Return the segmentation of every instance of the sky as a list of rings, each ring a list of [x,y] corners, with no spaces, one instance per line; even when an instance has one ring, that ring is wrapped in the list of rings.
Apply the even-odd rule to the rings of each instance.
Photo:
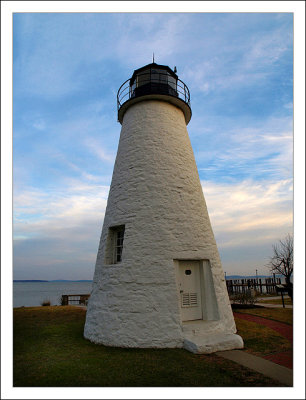
[[[176,67],[178,76],[190,89],[192,118],[187,128],[193,148],[201,182],[224,271],[229,275],[270,274],[266,265],[272,253],[272,245],[293,231],[293,13],[262,13],[41,13],[33,13],[15,13],[13,19],[13,191],[14,279],[92,279],[103,220],[121,128],[117,120],[116,95],[121,84],[132,76],[133,71],[151,62],[153,52],[156,63]]]

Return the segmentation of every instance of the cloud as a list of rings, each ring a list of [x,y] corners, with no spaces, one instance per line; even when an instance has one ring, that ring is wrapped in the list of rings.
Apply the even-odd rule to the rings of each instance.
[[[208,19],[208,26],[215,19],[216,27],[210,27],[212,32],[202,29],[203,36],[194,36],[191,44],[194,55],[190,63],[186,63],[182,72],[183,79],[193,91],[201,91],[206,95],[211,94],[215,97],[217,93],[232,89],[234,93],[238,90],[250,88],[255,88],[255,93],[261,87],[270,84],[270,79],[280,70],[280,63],[285,61],[292,65],[292,56],[293,52],[292,39],[293,32],[292,25],[288,24],[290,17],[283,21],[279,20],[276,26],[277,14],[272,14],[269,19],[263,14],[253,15],[248,13],[243,20],[239,14],[233,13],[214,15]],[[209,36],[209,41],[205,41],[205,35]],[[288,73],[285,78],[288,80]]]
[[[21,13],[14,15],[14,30],[15,34],[14,49],[14,71],[16,83],[20,85],[18,91],[36,96],[53,99],[75,93],[92,85],[92,68],[111,52],[111,41],[106,34],[111,18],[108,14],[98,14],[98,19],[95,14],[77,13]],[[102,65],[100,79],[103,75]]]
[[[54,99],[84,91],[92,91],[98,86],[108,88],[112,81],[117,82],[117,70],[112,65],[120,66],[130,74],[132,69],[150,63],[154,51],[155,61],[161,63],[174,62],[173,56],[178,53],[180,48],[185,41],[185,32],[189,30],[190,22],[187,14],[165,13],[135,13],[67,14],[63,13],[55,14],[30,14],[14,15],[15,36],[14,69],[16,92],[25,93],[49,99]]]
[[[88,138],[84,140],[84,142],[88,149],[89,149],[93,152],[92,153],[98,156],[100,160],[109,162],[113,164],[115,159],[115,156],[116,155],[107,153],[100,143],[95,139],[93,138]]]
[[[14,279],[76,279],[92,279],[94,271],[95,262],[98,246],[99,234],[95,230],[93,225],[87,225],[92,231],[92,237],[87,236],[86,240],[77,240],[72,236],[73,232],[63,230],[66,234],[65,238],[43,238],[35,237],[24,240],[15,240],[14,245]]]
[[[27,190],[15,196],[14,208],[16,221],[14,225],[14,269],[16,274],[20,276],[27,271],[34,271],[37,266],[36,276],[54,278],[57,270],[63,276],[74,277],[73,265],[78,266],[78,278],[82,270],[86,272],[86,278],[91,278],[106,205],[109,187],[81,181],[71,181],[67,188],[51,193],[36,189]],[[267,258],[272,244],[292,230],[292,180],[284,180],[277,182],[268,181],[259,183],[250,180],[234,184],[225,184],[208,181],[202,181],[203,190],[206,200],[212,225],[220,252],[227,271],[234,262],[238,265],[244,265],[245,271]],[[245,254],[251,254],[249,261],[245,261]],[[52,274],[45,269],[52,264]]]
[[[277,63],[283,55],[289,51],[292,51],[292,46],[293,30],[287,29],[285,34],[283,27],[282,29],[277,29],[272,32],[261,34],[257,34],[252,37],[249,49],[244,55],[242,67],[249,70],[261,68],[261,69],[267,65],[269,65]]]
[[[33,126],[35,129],[43,131],[46,127],[45,121],[43,119],[40,119],[36,120],[33,124]]]
[[[261,245],[268,240],[269,242],[278,240],[280,236],[285,235],[293,230],[293,195],[292,180],[288,179],[277,182],[272,181],[258,182],[250,180],[244,181],[234,184],[225,184],[206,181],[202,181],[202,185],[208,208],[213,228],[219,243],[222,248],[229,247],[243,247],[248,246]]]
[[[259,182],[252,180],[247,180],[235,183],[219,183],[208,181],[202,181],[202,186],[206,201],[212,226],[215,236],[224,271],[228,274],[240,274],[245,275],[254,274],[257,268],[259,274],[270,274],[266,266],[272,251],[272,246],[289,233],[293,233],[293,196],[292,179],[276,181]]]
[[[26,276],[30,278],[40,277],[46,279],[53,279],[60,278],[73,279],[92,278],[94,264],[106,206],[109,187],[77,180],[71,180],[67,186],[57,190],[52,191],[34,188],[19,189],[14,198],[14,272],[17,279]],[[52,270],[47,269],[52,265]]]
[[[41,271],[49,275],[64,271],[70,278],[78,270],[88,271],[88,264],[93,265],[102,224],[120,128],[116,121],[116,93],[123,80],[130,76],[133,70],[151,62],[153,51],[157,63],[178,67],[179,76],[191,89],[193,117],[188,127],[213,225],[225,265],[255,265],[257,255],[261,259],[274,239],[291,228],[292,214],[292,16],[270,13],[79,13],[16,13],[14,17],[14,197],[15,272],[21,273],[25,266],[33,278]]]
[[[235,85],[247,85],[264,79],[271,71],[266,68],[277,63],[286,52],[292,48],[292,27],[288,26],[288,20],[278,19],[278,26],[274,26],[278,14],[272,14],[269,18],[259,15],[245,14],[243,18],[237,13],[121,13],[39,14],[30,13],[14,15],[15,44],[14,59],[14,77],[26,92],[33,95],[57,97],[75,93],[81,90],[92,90],[98,83],[106,83],[110,78],[117,79],[115,67],[110,70],[106,65],[114,63],[128,71],[151,62],[154,51],[156,63],[178,65],[179,72],[192,88],[206,92]]]
[[[57,236],[62,229],[76,228],[86,220],[89,222],[103,219],[109,187],[93,183],[89,183],[71,179],[67,186],[54,190],[32,188],[18,189],[14,196],[14,214],[15,220],[14,229],[15,235],[25,237],[37,236],[48,237]],[[82,234],[82,228],[79,233]]]
[[[155,62],[162,64],[167,60],[173,59],[173,55],[178,53],[180,46],[185,42],[184,37],[184,33],[190,23],[188,16],[183,14],[155,14],[141,13],[121,16],[122,20],[120,24],[121,35],[116,46],[117,52],[127,65],[135,65],[137,69],[142,65],[149,64],[152,60],[153,52],[155,56]],[[133,52],[130,51],[130,44],[132,44]]]
[[[246,124],[247,123],[225,119],[222,123],[209,116],[205,124],[205,117],[196,117],[195,125],[190,130],[192,143],[195,150],[195,155],[200,175],[202,179],[229,181],[230,180],[240,181],[249,178],[262,180],[263,179],[291,179],[293,174],[293,150],[292,117],[277,117],[272,117]]]

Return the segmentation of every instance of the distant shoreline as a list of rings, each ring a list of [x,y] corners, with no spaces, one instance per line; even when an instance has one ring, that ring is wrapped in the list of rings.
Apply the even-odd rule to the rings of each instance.
[[[60,279],[56,280],[25,280],[15,279],[12,281],[16,283],[21,282],[29,282],[33,283],[38,282],[93,282],[93,280],[64,280]],[[273,276],[269,275],[247,276],[237,275],[227,275],[229,276],[225,276],[226,280],[230,280],[247,279],[257,279],[270,278]],[[281,278],[283,276],[278,274],[274,276],[277,278]]]
[[[29,282],[33,283],[38,282],[92,282],[92,280],[15,280],[15,279],[12,281],[17,283],[20,282]]]

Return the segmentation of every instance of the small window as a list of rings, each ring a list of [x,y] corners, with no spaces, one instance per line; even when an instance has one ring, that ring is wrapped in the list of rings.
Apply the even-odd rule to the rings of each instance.
[[[116,232],[115,245],[115,250],[114,259],[114,263],[118,263],[122,261],[122,254],[123,244],[124,234],[124,230],[119,230]]]
[[[113,264],[120,263],[122,260],[123,246],[125,226],[123,225],[119,225],[121,226],[110,227],[108,232],[107,243],[106,241],[105,262],[107,264]]]

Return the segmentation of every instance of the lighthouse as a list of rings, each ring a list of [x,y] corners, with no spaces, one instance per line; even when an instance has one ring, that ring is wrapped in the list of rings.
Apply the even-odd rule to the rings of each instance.
[[[162,348],[184,348],[195,353],[209,353],[243,347],[243,341],[236,333],[236,328],[228,296],[223,272],[202,189],[187,129],[191,116],[190,96],[188,88],[177,76],[176,70],[154,62],[134,71],[131,77],[119,89],[117,97],[118,111],[118,120],[122,126],[98,251],[91,295],[89,299],[84,330],[84,337],[95,343],[117,347]]]

